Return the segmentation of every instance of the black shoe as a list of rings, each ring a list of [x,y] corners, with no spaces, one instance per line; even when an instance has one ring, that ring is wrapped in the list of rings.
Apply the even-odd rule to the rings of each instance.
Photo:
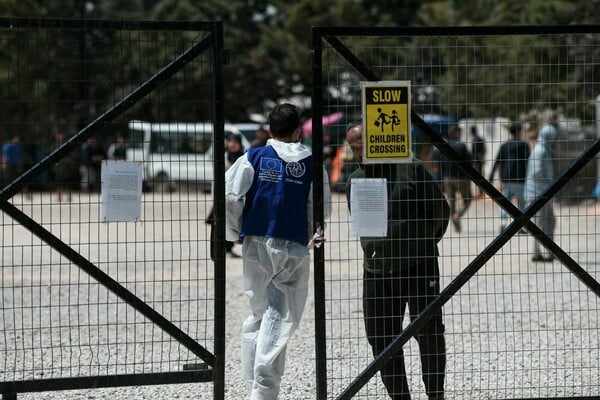
[[[534,255],[531,260],[533,262],[553,262],[554,257],[553,256],[545,257],[541,255]]]

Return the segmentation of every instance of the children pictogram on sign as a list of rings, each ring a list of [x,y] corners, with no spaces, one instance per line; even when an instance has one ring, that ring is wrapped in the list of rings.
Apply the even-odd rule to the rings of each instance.
[[[394,128],[400,126],[400,119],[396,110],[393,110],[391,116],[383,112],[381,108],[378,108],[377,111],[379,114],[377,118],[374,122],[375,127],[381,127],[381,132],[384,133],[385,129],[385,125],[391,124],[391,131],[394,132],[395,130]]]
[[[377,111],[379,114],[377,118],[374,122],[374,125],[377,127],[381,126],[381,131],[383,134],[385,126],[391,122],[388,119],[389,117],[390,116],[383,112],[381,108],[378,108]]]
[[[365,163],[412,162],[412,153],[410,117],[410,81],[382,81],[380,82],[361,82],[364,126],[363,137],[364,146],[363,151],[363,159]]]
[[[391,122],[391,127],[393,133],[396,126],[400,126],[400,119],[397,114],[397,111],[395,110],[392,111]]]

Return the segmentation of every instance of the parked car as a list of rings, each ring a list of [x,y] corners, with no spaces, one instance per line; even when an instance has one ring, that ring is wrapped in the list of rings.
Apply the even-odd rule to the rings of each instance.
[[[252,122],[245,122],[243,123],[235,123],[231,124],[232,127],[240,131],[246,138],[251,144],[256,137],[257,130],[262,128],[265,129],[268,127],[266,125]]]
[[[213,159],[213,124],[209,122],[188,123],[184,122],[156,123],[134,120],[128,123],[129,135],[127,157],[128,161],[143,161],[144,183],[146,187],[159,191],[171,191],[175,189],[176,183],[191,183],[200,185],[205,191],[209,191],[214,180]],[[232,134],[242,135],[242,144],[246,150],[251,146],[248,140],[237,128],[229,124],[225,124],[225,135]]]

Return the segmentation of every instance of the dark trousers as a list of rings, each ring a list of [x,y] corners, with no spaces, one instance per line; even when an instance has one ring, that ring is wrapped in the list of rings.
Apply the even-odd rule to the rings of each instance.
[[[377,275],[365,271],[363,282],[363,299],[364,319],[367,336],[375,357],[402,332],[402,322],[407,304],[409,308],[411,320],[423,311],[429,303],[435,299],[440,290],[438,261],[435,257],[426,260],[418,266],[405,268],[396,275]],[[443,335],[444,329],[441,310],[419,331],[416,337],[420,350],[423,378],[428,397],[441,396],[443,391],[446,356],[445,340]],[[382,380],[389,394],[392,399],[410,399],[402,350],[384,365],[381,371]]]

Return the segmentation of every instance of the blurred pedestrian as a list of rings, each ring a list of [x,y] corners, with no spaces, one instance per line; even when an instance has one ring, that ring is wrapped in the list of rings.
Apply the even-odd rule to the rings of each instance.
[[[127,158],[127,144],[123,135],[117,134],[115,143],[111,144],[108,149],[107,154],[108,159],[115,160],[121,160],[125,161]]]
[[[472,165],[475,170],[480,174],[482,174],[483,166],[485,160],[486,150],[484,139],[480,136],[479,136],[476,125],[472,125],[470,129],[471,141],[471,147]],[[474,184],[475,188],[475,196],[480,197],[482,193],[478,186]]]
[[[77,165],[73,152],[71,152],[55,163],[55,184],[59,203],[60,203],[64,196],[69,203],[72,198],[71,194],[73,186],[77,184],[79,177]],[[66,139],[63,132],[59,131],[55,136],[56,147],[58,147],[64,143]]]
[[[241,134],[231,134],[226,137],[225,144],[225,172],[245,153]],[[214,206],[207,217],[207,223],[211,224],[211,259],[213,260],[216,253],[215,243],[216,243],[214,224],[215,223],[214,216]],[[233,258],[238,258],[241,256],[234,252],[233,250],[235,243],[234,241],[226,240],[225,245],[226,252]]]
[[[447,197],[450,208],[452,222],[456,232],[461,233],[461,218],[466,213],[471,201],[470,181],[464,173],[455,163],[451,162],[435,147],[432,152],[432,161],[438,165],[439,173],[443,182],[443,189]],[[460,161],[471,163],[471,156],[465,144],[460,141],[460,127],[455,125],[450,128],[448,136],[448,143],[458,154]],[[458,194],[460,194],[462,201],[462,207],[458,209]]]
[[[521,139],[523,136],[523,125],[519,123],[514,123],[509,128],[512,138],[501,145],[499,149],[494,163],[489,176],[489,181],[493,181],[495,171],[498,169],[502,193],[510,201],[516,200],[519,210],[523,211],[525,207],[524,187],[528,160],[530,153],[529,147],[527,143]],[[504,209],[501,209],[500,214],[501,221],[500,232],[504,230],[507,224],[508,214]]]
[[[532,151],[529,157],[527,165],[527,170],[524,191],[525,198],[528,204],[538,199],[544,191],[548,188],[555,178],[555,170],[552,149],[553,142],[557,137],[557,129],[549,119],[545,119],[540,129]],[[556,220],[553,209],[553,199],[548,199],[544,206],[534,215],[533,222],[551,239],[553,239],[556,225]],[[544,256],[542,247],[538,241],[534,239],[533,253],[532,262],[552,262],[554,257],[550,254]]]
[[[23,147],[21,143],[19,134],[13,134],[10,139],[10,140],[5,143],[2,148],[2,165],[6,181],[9,183],[13,181],[23,172],[24,160]]]
[[[259,128],[256,132],[255,137],[251,144],[251,147],[261,147],[265,146],[269,138],[269,134],[267,130],[263,128]]]
[[[81,189],[83,193],[100,190],[100,172],[102,160],[106,159],[106,154],[102,145],[98,143],[95,137],[90,137],[82,147],[81,150],[81,162],[80,166],[81,182]]]

